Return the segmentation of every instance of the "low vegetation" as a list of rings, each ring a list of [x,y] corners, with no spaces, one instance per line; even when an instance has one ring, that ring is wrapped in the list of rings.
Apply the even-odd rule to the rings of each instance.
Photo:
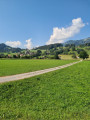
[[[90,67],[90,61],[84,61],[82,62],[74,65],[67,68],[66,68],[41,75],[26,79],[18,81],[5,83],[4,84],[0,84],[0,119],[3,120],[90,120],[90,72],[89,73]]]
[[[59,66],[61,65],[70,63],[76,61],[74,60],[68,60],[70,61],[64,60],[27,60],[23,59],[25,60],[20,59],[22,60],[16,59],[18,60],[14,60],[10,59],[12,60],[0,60],[0,76],[4,76],[17,74],[22,73],[30,72],[43,69],[54,67]]]

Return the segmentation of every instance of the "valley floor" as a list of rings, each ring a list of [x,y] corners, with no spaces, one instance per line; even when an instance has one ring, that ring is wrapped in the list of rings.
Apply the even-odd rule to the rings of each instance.
[[[67,64],[60,66],[52,68],[41,70],[27,73],[25,73],[14,75],[2,77],[0,77],[0,83],[2,83],[12,81],[18,80],[26,78],[28,78],[38,75],[42,74],[53,71],[67,67],[78,63],[82,61],[83,60],[79,61]]]
[[[12,59],[14,60],[10,59],[9,60],[7,59],[3,60],[0,60],[0,76],[4,76],[13,75],[17,74],[30,72],[38,70],[49,69],[47,68],[55,67],[66,64],[71,63],[77,61],[75,60],[45,60],[47,59],[43,60],[39,60],[41,59],[37,60],[38,59],[35,60],[20,59]]]
[[[0,119],[3,120],[90,120],[90,70],[90,61],[83,61],[79,63],[69,67],[55,71],[48,73],[25,79],[17,81],[0,84]]]

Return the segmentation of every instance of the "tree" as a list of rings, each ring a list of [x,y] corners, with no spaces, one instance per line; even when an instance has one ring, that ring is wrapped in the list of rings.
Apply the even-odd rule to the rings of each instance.
[[[76,58],[75,59],[77,58],[75,53],[74,55],[73,53],[72,58]]]
[[[84,51],[84,49],[77,49],[77,52],[79,55],[81,51]]]
[[[40,56],[42,53],[42,51],[41,50],[37,50],[36,56]]]
[[[75,47],[73,45],[72,50],[73,51],[75,51]]]
[[[15,55],[13,55],[13,58],[17,58],[17,56]]]
[[[0,54],[0,58],[5,58],[5,55],[4,54]]]
[[[59,59],[58,53],[56,52],[54,56],[54,59]]]
[[[85,59],[89,58],[89,56],[87,52],[85,51],[81,51],[79,55],[79,57],[84,59],[87,58]]]

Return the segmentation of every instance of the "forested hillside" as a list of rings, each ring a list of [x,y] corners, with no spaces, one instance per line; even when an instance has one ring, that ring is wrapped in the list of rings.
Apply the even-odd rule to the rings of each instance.
[[[12,47],[5,45],[7,44],[1,43],[0,46],[0,52],[12,52],[12,53],[16,52],[20,52],[21,50],[21,48],[12,48]]]

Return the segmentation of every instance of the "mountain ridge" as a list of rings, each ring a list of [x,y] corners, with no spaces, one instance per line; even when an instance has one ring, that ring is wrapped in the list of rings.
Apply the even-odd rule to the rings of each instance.
[[[7,45],[3,43],[1,43],[0,46],[0,52],[14,52],[12,53],[17,52],[19,52],[23,49],[19,48],[14,48]]]
[[[64,43],[58,43],[47,45],[40,46],[33,49],[38,49],[45,50],[54,48],[59,47],[65,46],[67,44],[75,44],[75,46],[77,46],[83,44],[90,43],[90,37],[87,38],[78,40],[69,40]],[[1,43],[0,46],[0,52],[14,52],[12,53],[18,52],[20,52],[24,49],[18,48],[14,48],[7,45],[3,43]]]
[[[75,44],[75,46],[77,46],[83,44],[90,43],[90,37],[87,38],[78,40],[69,40],[64,43],[57,43],[48,45],[44,45],[36,48],[37,49],[43,49],[41,50],[46,49],[54,47],[53,48],[56,46],[59,47],[63,45],[64,46],[67,44]]]
[[[64,43],[65,44],[75,44],[76,46],[87,43],[90,43],[90,37],[87,38],[78,40],[69,40]]]

